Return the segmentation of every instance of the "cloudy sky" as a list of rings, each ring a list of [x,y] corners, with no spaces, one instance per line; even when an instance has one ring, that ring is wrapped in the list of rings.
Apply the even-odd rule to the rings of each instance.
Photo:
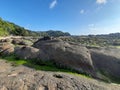
[[[66,32],[70,32],[70,33],[75,35],[88,34],[102,34],[109,33],[120,32],[120,0],[0,0],[0,17],[1,17],[5,20],[13,22],[26,28],[32,30],[38,31],[51,30],[49,29],[56,30],[61,30]]]

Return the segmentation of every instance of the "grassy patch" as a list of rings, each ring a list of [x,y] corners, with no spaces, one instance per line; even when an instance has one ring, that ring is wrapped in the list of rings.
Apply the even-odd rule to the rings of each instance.
[[[6,60],[11,63],[12,63],[13,66],[17,66],[22,65],[32,68],[36,69],[37,70],[47,71],[58,72],[62,72],[70,74],[76,76],[81,76],[86,78],[90,78],[92,77],[84,73],[81,74],[74,70],[63,68],[55,66],[57,65],[51,61],[47,61],[35,60],[26,60],[17,58],[15,55],[10,55],[8,56],[2,57],[2,59]]]
[[[83,74],[78,74],[76,71],[68,69],[58,67],[51,61],[43,61],[37,60],[40,62],[35,62],[35,60],[26,60],[17,58],[15,55],[8,55],[10,56],[2,57],[2,59],[6,60],[11,63],[12,63],[13,66],[25,65],[25,66],[36,69],[36,70],[51,71],[60,72],[64,72],[70,74],[79,76],[90,77],[90,76]]]
[[[101,70],[99,71],[103,76],[104,74],[105,79],[104,77],[105,82],[114,83],[120,84],[120,78],[118,78],[114,76],[111,75],[105,71]]]
[[[116,48],[120,48],[120,46],[115,46]]]
[[[12,63],[13,66],[17,66],[26,64],[29,63],[25,60],[16,58],[14,55],[9,55],[11,56],[6,56],[5,58],[5,56],[1,58],[6,60],[11,63]]]
[[[81,76],[87,78],[91,79],[90,78],[92,77],[87,74],[83,73],[82,74],[77,72],[74,70],[63,68],[58,67],[51,61],[43,61],[37,60],[39,61],[35,60],[26,60],[17,58],[15,55],[8,55],[10,56],[2,57],[2,59],[6,60],[11,63],[12,63],[13,66],[17,66],[22,65],[32,68],[37,69],[35,70],[49,71],[58,72],[62,72],[70,74],[76,76]],[[120,84],[120,79],[116,79],[116,78],[110,76],[103,71],[102,70],[98,72],[100,73],[104,76],[104,80],[102,81],[109,83],[107,82],[112,83],[116,83]]]
[[[13,66],[25,65],[25,66],[36,69],[36,70],[49,71],[58,72],[62,72],[70,74],[76,76],[81,76],[86,78],[90,78],[92,77],[87,74],[83,73],[82,74],[77,72],[77,71],[69,69],[57,67],[52,61],[43,61],[37,60],[39,61],[35,60],[26,60],[17,58],[15,55],[8,55],[10,56],[3,57],[1,58],[8,61],[8,62],[12,63]],[[100,73],[104,76],[103,81],[109,83],[107,82],[112,83],[116,83],[120,84],[120,78],[118,79],[111,76],[105,72],[101,70],[98,72]]]

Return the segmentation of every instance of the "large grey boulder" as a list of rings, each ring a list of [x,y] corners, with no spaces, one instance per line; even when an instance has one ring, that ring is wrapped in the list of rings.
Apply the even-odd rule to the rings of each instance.
[[[58,65],[62,67],[70,68],[79,71],[77,72],[82,72],[89,73],[89,74],[93,73],[93,66],[91,58],[91,56],[88,49],[85,47],[75,44],[70,44],[60,40],[40,40],[38,41],[32,46],[39,49],[40,50],[40,54],[39,54],[38,58],[42,60],[52,60]]]
[[[16,47],[14,53],[17,57],[24,59],[37,59],[39,54],[39,49],[32,47],[28,46],[25,46],[21,47]]]
[[[33,44],[30,40],[20,39],[13,39],[11,43],[17,45],[24,45],[29,46]]]
[[[6,42],[2,43],[0,43],[0,55],[8,55],[13,53],[14,51],[14,45],[10,43]]]
[[[96,71],[99,71],[111,78],[114,79],[120,80],[120,49],[116,48],[90,48],[91,55],[94,67],[95,67]]]
[[[11,42],[11,39],[7,38],[3,39],[0,39],[0,43]]]

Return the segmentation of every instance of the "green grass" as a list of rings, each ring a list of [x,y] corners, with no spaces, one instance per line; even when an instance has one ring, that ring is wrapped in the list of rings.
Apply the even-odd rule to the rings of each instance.
[[[12,63],[17,66],[19,65],[23,65],[28,63],[26,60],[18,59],[14,56],[12,54],[11,56],[3,57],[3,59],[7,60],[7,61]]]
[[[120,78],[110,75],[108,72],[102,70],[98,71],[105,77],[105,79],[104,77],[105,82],[114,83],[120,84]]]
[[[16,66],[14,67],[21,65],[27,66],[28,67],[33,68],[37,70],[46,71],[58,72],[62,72],[68,74],[70,74],[76,76],[81,76],[87,78],[91,79],[90,78],[92,77],[87,74],[82,73],[82,74],[79,73],[74,70],[64,68],[58,67],[51,61],[43,61],[45,62],[41,61],[38,60],[40,62],[34,62],[37,61],[37,60],[26,60],[17,58],[15,55],[8,55],[10,56],[5,56],[1,58],[5,60],[8,62],[12,63],[12,66]]]
[[[120,48],[120,46],[115,46],[116,48]]]
[[[17,58],[15,55],[8,55],[10,56],[5,56],[1,58],[5,60],[8,62],[12,63],[13,66],[17,66],[22,65],[32,68],[36,69],[37,70],[47,71],[58,72],[62,72],[76,76],[80,76],[91,79],[91,76],[87,75],[89,74],[82,73],[78,73],[74,70],[63,68],[58,67],[51,61],[43,61],[37,60],[39,61],[35,60],[26,60]],[[103,71],[101,69],[100,73],[104,76],[105,76],[103,81],[109,83],[116,83],[120,84],[120,79],[116,79],[116,78],[110,76]],[[35,62],[36,61],[38,62]]]
[[[47,71],[60,72],[64,72],[70,74],[79,76],[90,77],[90,76],[83,74],[79,74],[75,71],[74,70],[66,69],[58,67],[51,61],[43,61],[45,62],[41,61],[37,63],[38,62],[34,62],[34,60],[26,60],[17,58],[15,55],[10,55],[8,56],[2,57],[2,59],[6,60],[11,63],[12,63],[13,66],[25,65],[25,66],[36,69],[37,70]]]
[[[38,60],[40,62],[34,62],[37,61],[37,60],[26,60],[17,58],[15,55],[10,55],[8,56],[2,57],[2,59],[6,60],[8,62],[12,63],[13,66],[17,66],[22,65],[32,68],[36,69],[37,70],[47,71],[58,72],[62,72],[76,76],[81,76],[89,79],[93,78],[87,74],[83,73],[82,74],[78,73],[74,70],[67,69],[58,67],[51,61],[43,61],[45,62],[41,61]],[[120,84],[120,80],[119,82],[120,79],[117,79],[109,76],[108,73],[106,76],[106,73],[102,71],[100,71],[101,74],[105,76],[105,80],[103,80],[104,82],[109,83],[116,83]]]

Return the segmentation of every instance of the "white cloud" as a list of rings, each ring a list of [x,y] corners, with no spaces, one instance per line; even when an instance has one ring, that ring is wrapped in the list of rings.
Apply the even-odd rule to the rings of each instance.
[[[49,8],[51,9],[55,7],[57,4],[57,0],[53,0],[50,4]]]
[[[84,8],[83,10],[82,8],[80,11],[80,14],[84,14],[85,12]]]
[[[107,0],[96,0],[96,3],[99,4],[106,4],[107,2]]]

